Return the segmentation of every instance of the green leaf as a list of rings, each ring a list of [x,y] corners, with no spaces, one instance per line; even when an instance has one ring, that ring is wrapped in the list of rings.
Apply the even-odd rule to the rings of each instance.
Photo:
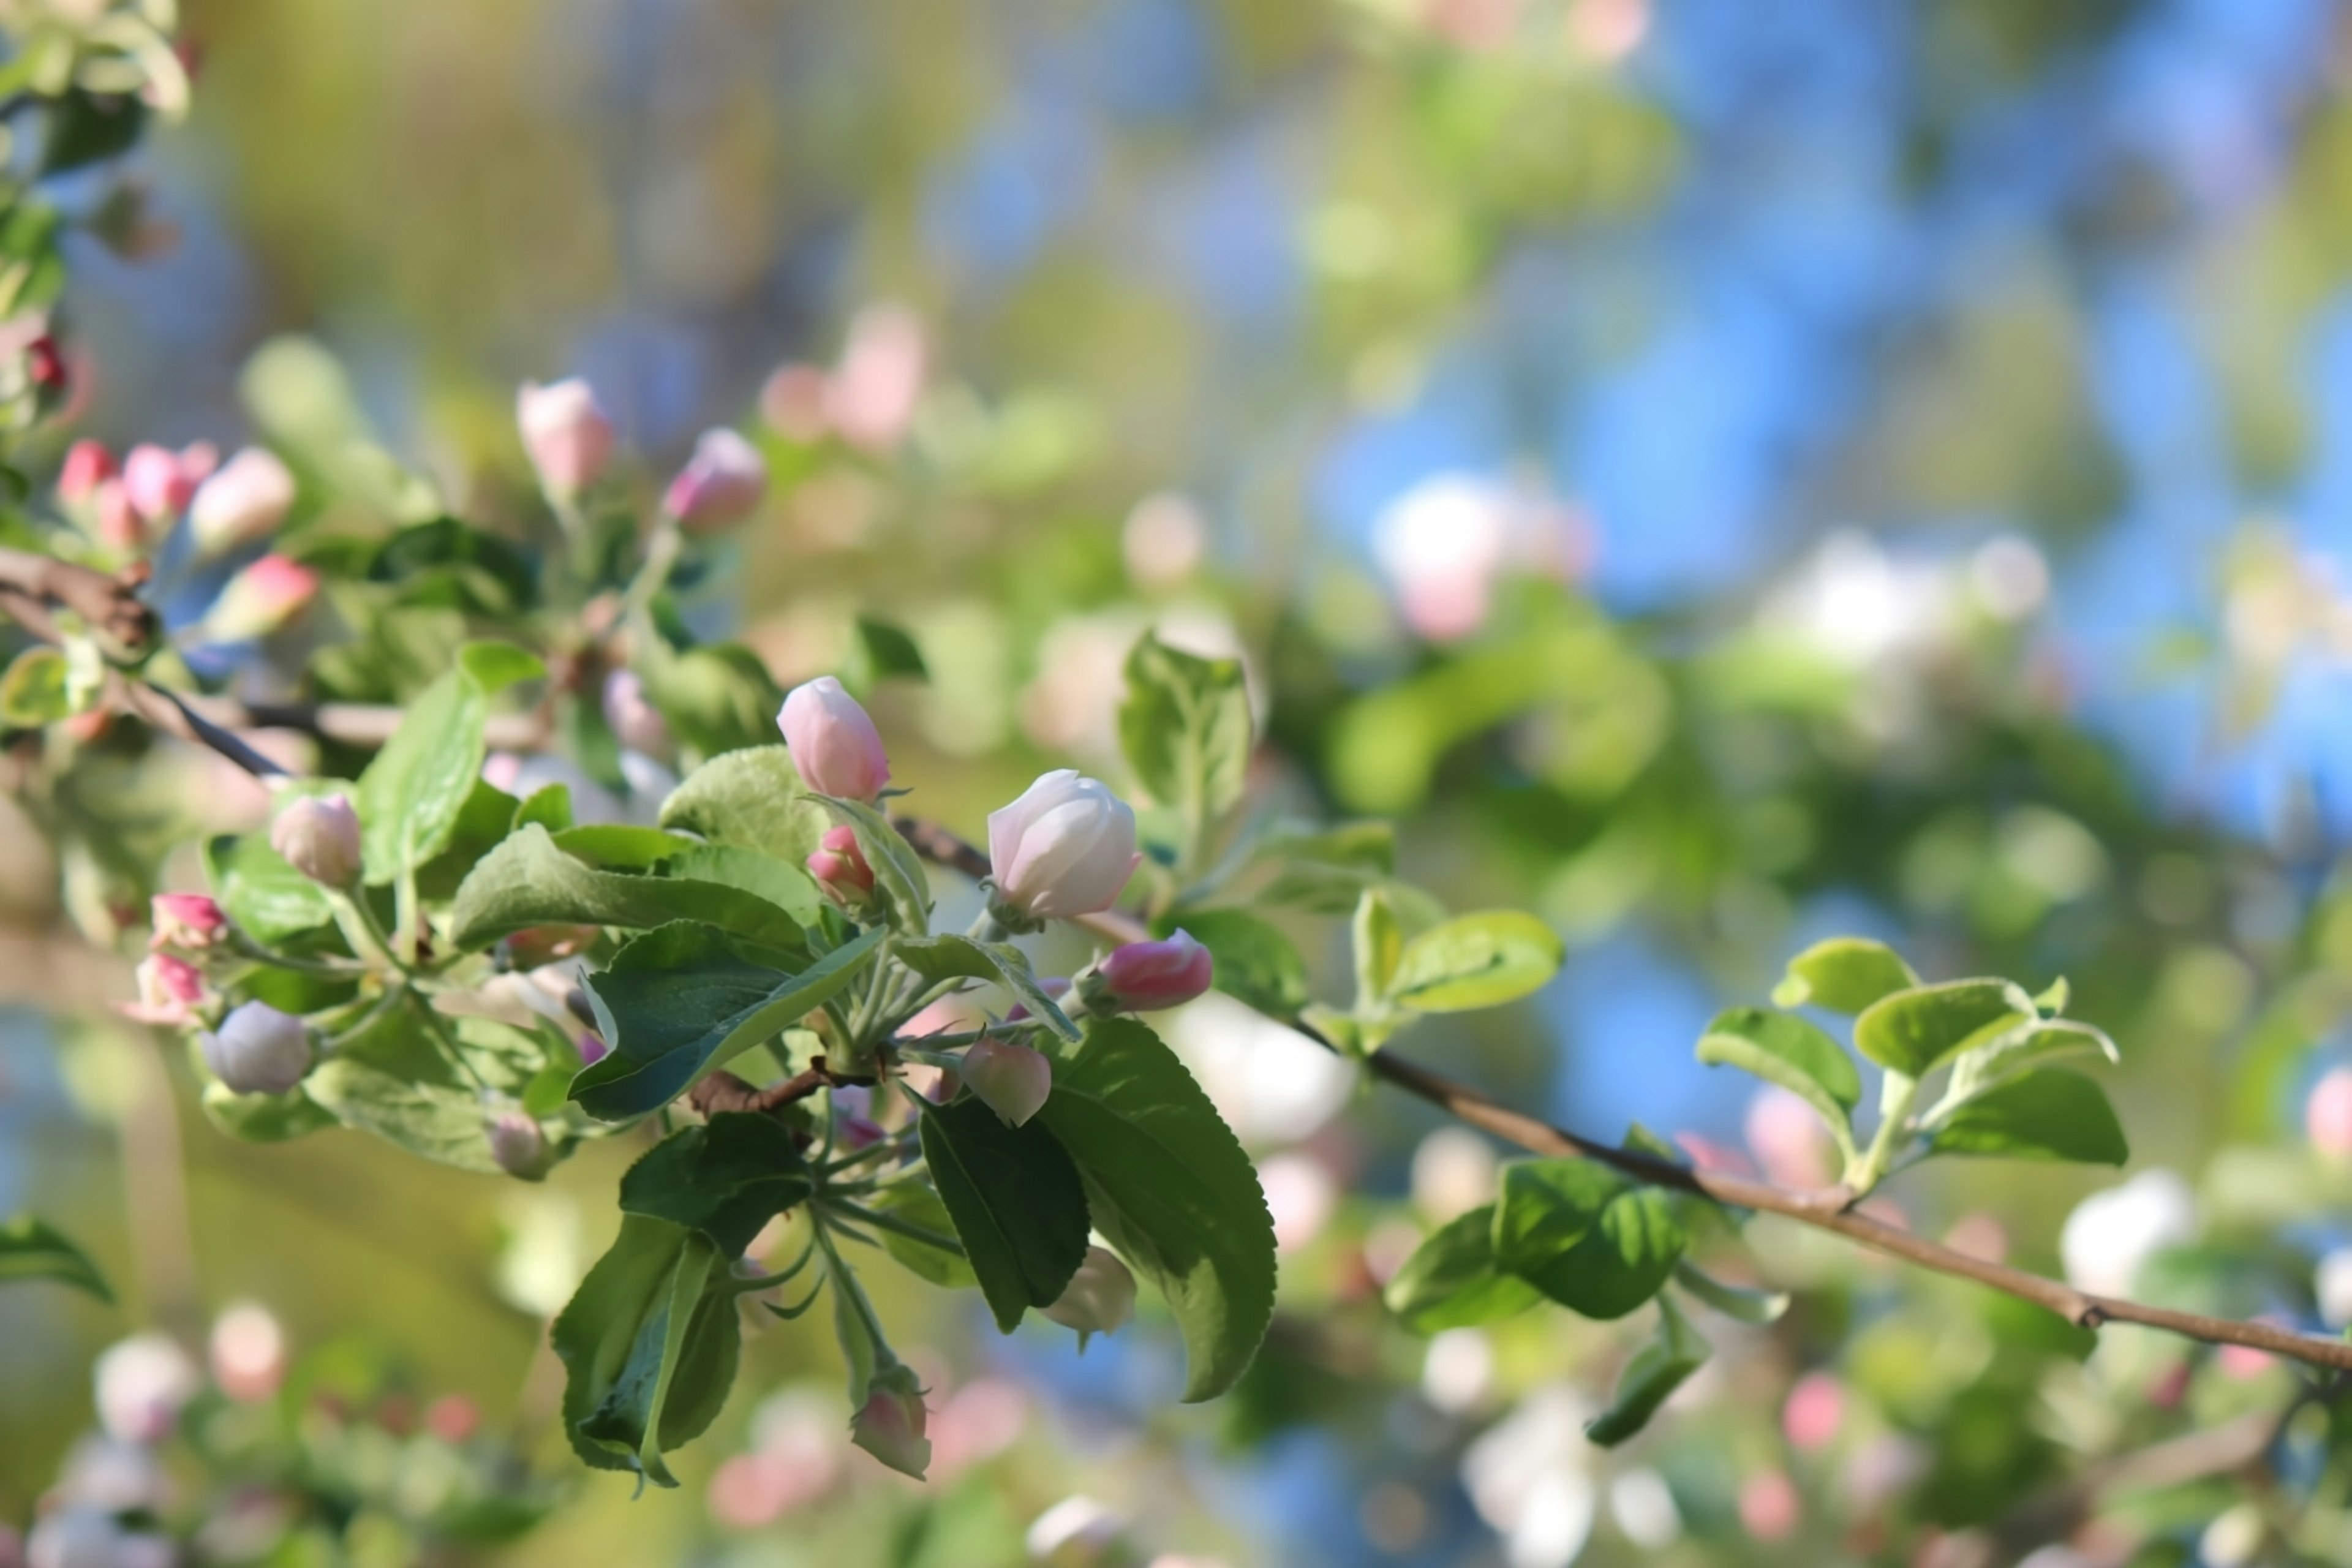
[[[115,1300],[110,1288],[89,1258],[59,1231],[34,1215],[20,1214],[0,1223],[0,1282],[47,1279],[78,1289],[110,1305]]]
[[[1615,1447],[1640,1432],[1675,1390],[1707,1359],[1711,1348],[1664,1296],[1659,1298],[1660,1321],[1656,1336],[1632,1357],[1622,1373],[1609,1410],[1585,1427],[1589,1439],[1600,1447]]]
[[[518,647],[496,643],[473,643],[460,649],[457,663],[411,704],[399,728],[360,776],[356,805],[362,822],[366,879],[372,884],[390,883],[425,865],[446,847],[460,813],[479,778],[485,752],[483,735],[492,695],[512,682],[541,673],[537,660]]]
[[[732,846],[696,845],[672,856],[663,864],[664,876],[736,889],[783,910],[803,926],[816,925],[827,905],[814,881],[801,866],[783,861],[756,850]]]
[[[639,1472],[661,1486],[676,1485],[661,1457],[697,1436],[716,1418],[733,1380],[740,1346],[739,1321],[723,1259],[709,1238],[678,1225],[635,1215],[625,1216],[618,1238],[589,1273],[553,1326],[550,1342],[569,1373],[562,1409],[574,1451],[593,1468]]]
[[[854,1273],[845,1267],[835,1269],[828,1260],[827,1274],[833,1293],[835,1331],[847,1373],[847,1405],[853,1412],[864,1406],[877,1370],[896,1361],[887,1346],[880,1342],[860,1304],[863,1291]]]
[[[934,1246],[902,1232],[877,1227],[877,1237],[885,1249],[904,1267],[932,1284],[949,1289],[977,1288],[978,1279],[961,1249]],[[955,1236],[955,1225],[939,1194],[924,1181],[910,1178],[893,1182],[866,1197],[866,1205],[924,1231],[950,1239]]]
[[[1862,1096],[1861,1080],[1851,1058],[1834,1040],[1805,1020],[1793,1015],[1753,1007],[1736,1007],[1718,1014],[1697,1044],[1697,1059],[1708,1065],[1731,1065],[1801,1096],[1843,1140],[1849,1132],[1851,1113]]]
[[[1546,1296],[1589,1318],[1619,1318],[1655,1296],[1684,1250],[1686,1237],[1669,1194],[1641,1185],[1595,1163],[1575,1158],[1517,1162],[1506,1166],[1495,1222],[1495,1252],[1499,1266],[1527,1280]]]
[[[1351,924],[1351,940],[1359,1007],[1383,1002],[1396,984],[1406,948],[1402,927],[1397,917],[1392,899],[1381,888],[1367,888],[1360,898]]]
[[[1071,1158],[1039,1120],[1008,1127],[981,1100],[968,1095],[943,1108],[923,1110],[919,1134],[927,1165],[1001,1332],[1011,1333],[1028,1307],[1046,1307],[1061,1297],[1086,1255],[1088,1231],[1087,1198]]]
[[[74,710],[69,690],[68,661],[62,653],[45,645],[37,645],[21,651],[0,676],[0,724],[14,729],[37,730],[70,716]]]
[[[1252,847],[1245,871],[1273,870],[1275,876],[1259,896],[1269,902],[1297,905],[1317,912],[1339,914],[1353,909],[1366,887],[1384,883],[1394,875],[1394,830],[1386,821],[1361,821],[1328,826],[1279,826],[1263,835]]]
[[[523,826],[478,863],[457,890],[451,914],[451,936],[461,949],[478,950],[517,931],[544,924],[597,924],[643,930],[685,919],[701,921],[788,954],[803,950],[803,929],[785,910],[740,889],[683,878],[598,871],[566,855],[541,826]]]
[[[807,795],[786,749],[778,743],[726,752],[696,769],[664,803],[659,822],[663,827],[698,835],[708,840],[757,850],[797,867],[815,849],[833,819],[821,802]]]
[[[916,852],[878,811],[862,803],[828,796],[814,795],[835,818],[850,826],[876,879],[876,890],[891,928],[902,935],[919,937],[928,932],[931,902],[928,876]]]
[[[1517,1314],[1542,1299],[1531,1284],[1496,1267],[1493,1244],[1495,1206],[1487,1204],[1463,1214],[1428,1237],[1391,1279],[1384,1292],[1385,1302],[1409,1330],[1424,1335],[1453,1328],[1482,1325]]]
[[[1055,1052],[1054,1089],[1039,1116],[1074,1160],[1085,1181],[1093,1225],[1134,1269],[1160,1289],[1185,1340],[1188,1354],[1187,1402],[1210,1398],[1232,1387],[1249,1363],[1271,1321],[1276,1278],[1273,1225],[1250,1160],[1180,1059],[1148,1028],[1131,1019],[1091,1023],[1083,1046]]]
[[[1207,949],[1213,958],[1214,987],[1270,1016],[1286,1018],[1297,1013],[1310,998],[1306,966],[1291,940],[1271,923],[1241,909],[1216,908],[1171,910],[1153,921],[1153,934],[1163,939],[1181,928]]]
[[[852,685],[863,690],[881,680],[898,676],[927,680],[929,674],[919,647],[908,634],[895,625],[861,614],[855,620],[853,643],[847,661]]]
[[[832,997],[863,971],[886,934],[877,927],[792,974],[746,953],[721,931],[692,921],[678,921],[636,938],[620,949],[609,967],[588,978],[587,986],[603,1033],[614,1049],[574,1079],[571,1097],[594,1118],[617,1121],[657,1110],[707,1072],[772,1037]]]
[[[1916,1080],[1950,1058],[2036,1016],[2030,998],[2011,982],[1996,979],[1969,979],[1917,986],[1892,993],[1865,1006],[1855,1022],[1855,1047],[1869,1058]]]
[[[207,1120],[228,1134],[247,1142],[267,1143],[289,1141],[339,1124],[336,1115],[314,1100],[300,1086],[282,1093],[237,1094],[215,1079],[205,1082],[199,1103]]]
[[[1834,938],[1813,944],[1790,961],[1784,979],[1774,990],[1771,1000],[1784,1008],[1810,1005],[1845,1014],[1858,1014],[1888,994],[1918,986],[1919,979],[1902,958],[1884,943],[1859,938]]]
[[[1930,1145],[1938,1153],[1989,1155],[2123,1165],[2129,1158],[2126,1139],[2103,1091],[2096,1084],[2076,1073],[2053,1068],[2025,1072],[1961,1105],[1933,1133]]]
[[[1148,634],[1134,647],[1126,665],[1127,695],[1118,719],[1122,749],[1139,783],[1155,802],[1178,813],[1187,826],[1186,848],[1196,852],[1201,835],[1242,799],[1252,747],[1251,716],[1242,667],[1238,659],[1202,658],[1174,649]]]
[[[552,835],[563,832],[573,825],[569,786],[561,783],[543,785],[517,807],[509,830],[518,829],[528,824],[537,824]]]
[[[365,1131],[427,1159],[487,1174],[499,1172],[488,1146],[487,1116],[478,1079],[518,1099],[547,1062],[546,1046],[527,1033],[485,1019],[436,1017],[437,1030],[425,1023],[420,994],[409,993],[409,999],[388,1008],[341,1043],[303,1081],[302,1090],[345,1125]],[[470,1073],[458,1066],[444,1037],[462,1042]]]
[[[926,938],[901,939],[893,945],[892,955],[925,982],[934,984],[952,978],[969,978],[1003,985],[1034,1016],[1044,1019],[1055,1033],[1071,1041],[1079,1038],[1079,1031],[1051,995],[1039,984],[1024,952],[1009,942],[982,942],[960,935],[943,934]]]
[[[1685,1258],[1678,1261],[1674,1271],[1675,1281],[1697,1299],[1712,1308],[1740,1321],[1761,1326],[1780,1321],[1791,1302],[1788,1293],[1733,1285],[1701,1270]]]
[[[2114,1064],[2121,1059],[2113,1041],[2105,1032],[2090,1025],[2070,1020],[2043,1019],[2021,1023],[1965,1051],[1955,1059],[1946,1100],[1954,1103],[1969,1099],[2021,1073],[2059,1061],[2095,1056]]]
[[[635,662],[646,695],[682,743],[707,757],[772,742],[776,735],[776,717],[783,697],[762,662],[749,649],[736,644],[714,644],[673,650],[656,636],[641,641],[641,653]]]
[[[740,1258],[770,1218],[807,1200],[812,1191],[812,1177],[789,1129],[768,1116],[722,1111],[703,1125],[680,1129],[639,1159],[624,1176],[620,1191],[621,1210],[687,1226],[706,1236],[727,1259]]]
[[[235,923],[260,942],[272,944],[334,921],[334,908],[325,890],[278,856],[261,833],[211,838],[205,847],[208,879],[217,900]]]
[[[1538,918],[1519,911],[1497,910],[1458,917],[1423,933],[1406,945],[1399,961],[1390,994],[1397,1003],[1417,1011],[1444,1013],[1496,1006],[1529,994],[1549,981],[1564,959],[1564,946],[1558,933]]]
[[[566,854],[596,869],[635,873],[651,872],[688,849],[701,847],[694,839],[658,829],[623,824],[591,824],[550,831],[555,845]]]
[[[59,97],[49,107],[46,136],[40,153],[39,174],[44,179],[125,153],[137,143],[145,122],[147,108],[137,96],[115,93],[97,94],[77,87]]]

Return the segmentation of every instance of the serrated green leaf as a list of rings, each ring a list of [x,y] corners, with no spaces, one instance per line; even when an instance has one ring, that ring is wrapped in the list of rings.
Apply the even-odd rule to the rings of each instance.
[[[2036,1017],[2032,1002],[2017,986],[2001,979],[1962,980],[1921,985],[1886,994],[1862,1010],[1854,1027],[1855,1047],[1874,1062],[1917,1079],[1946,1061],[2008,1029]]]
[[[715,757],[693,772],[664,803],[659,821],[662,827],[696,834],[709,841],[757,850],[793,866],[803,865],[834,820],[820,801],[807,795],[785,747],[777,743],[735,750]]]
[[[678,921],[624,944],[608,967],[589,977],[586,986],[611,1052],[574,1079],[571,1098],[599,1121],[620,1121],[657,1110],[702,1076],[766,1040],[830,999],[860,973],[879,947],[884,931],[872,929],[793,973],[781,971],[710,926]]]
[[[1786,1089],[1804,1099],[1846,1142],[1852,1111],[1861,1098],[1861,1079],[1850,1057],[1834,1040],[1805,1020],[1793,1015],[1753,1007],[1736,1007],[1718,1014],[1697,1044],[1697,1059],[1709,1065],[1731,1065]]]
[[[1564,959],[1565,947],[1557,932],[1538,918],[1521,911],[1497,910],[1462,916],[1429,930],[1405,944],[1388,994],[1397,1004],[1423,1013],[1452,1012],[1497,1006],[1531,994],[1549,981]]]
[[[1086,1192],[1070,1157],[1039,1119],[1009,1127],[979,1100],[966,1096],[947,1106],[921,1111],[920,1138],[926,1164],[1001,1332],[1012,1333],[1028,1307],[1045,1307],[1058,1300],[1087,1254],[1088,1225]]]
[[[1178,651],[1148,634],[1133,648],[1126,664],[1127,695],[1119,711],[1118,727],[1123,752],[1139,782],[1152,800],[1176,813],[1186,826],[1186,853],[1197,853],[1201,836],[1243,797],[1253,742],[1252,722],[1242,667],[1237,659],[1203,658]]]
[[[1850,1015],[1857,1014],[1887,994],[1916,986],[1921,983],[1907,963],[1887,945],[1862,938],[1834,938],[1813,944],[1789,961],[1786,975],[1772,994],[1772,1000],[1782,1008],[1811,1005]]]
[[[1619,1318],[1656,1295],[1685,1247],[1685,1236],[1670,1194],[1638,1184],[1591,1161],[1555,1158],[1507,1164],[1495,1222],[1495,1252],[1499,1266],[1527,1280],[1546,1296],[1590,1318]]]
[[[209,839],[205,849],[208,877],[216,899],[235,923],[258,941],[271,944],[333,922],[336,911],[325,890],[278,856],[261,833]]]
[[[651,872],[688,849],[701,847],[696,840],[658,829],[624,824],[591,824],[550,831],[558,848],[593,868],[632,873]]]
[[[682,1128],[641,1157],[622,1178],[619,1202],[622,1212],[666,1220],[704,1234],[728,1259],[738,1258],[772,1217],[805,1201],[812,1192],[812,1176],[790,1131],[769,1116],[721,1111],[701,1126]]]
[[[1235,908],[1173,910],[1153,921],[1153,934],[1163,939],[1181,928],[1208,950],[1212,957],[1214,987],[1272,1016],[1287,1018],[1307,1004],[1309,995],[1307,968],[1295,945],[1280,930],[1257,916]]]
[[[1482,1325],[1517,1315],[1543,1299],[1532,1285],[1497,1267],[1493,1250],[1494,1205],[1484,1205],[1461,1215],[1427,1237],[1389,1281],[1383,1300],[1407,1329],[1420,1334],[1433,1334],[1446,1329]]]
[[[1660,1321],[1655,1337],[1631,1358],[1621,1374],[1609,1410],[1586,1426],[1587,1436],[1599,1447],[1615,1447],[1640,1432],[1672,1394],[1703,1364],[1712,1349],[1664,1297],[1659,1297]]]
[[[1276,1278],[1273,1225],[1250,1160],[1183,1064],[1148,1027],[1129,1018],[1090,1023],[1083,1045],[1055,1050],[1054,1089],[1039,1117],[1068,1152],[1085,1181],[1093,1225],[1136,1271],[1159,1288],[1183,1335],[1188,1353],[1187,1401],[1205,1400],[1229,1389],[1246,1369],[1271,1320]]]
[[[2129,1157],[2126,1139],[2102,1089],[2089,1079],[2073,1072],[2047,1068],[2023,1073],[1958,1107],[1933,1133],[1930,1142],[1936,1152],[2089,1163],[2123,1165]]]
[[[681,920],[698,921],[787,954],[805,950],[802,928],[787,910],[742,889],[684,878],[599,871],[565,854],[542,826],[524,825],[481,860],[458,889],[450,917],[451,937],[461,949],[478,950],[524,929],[545,924],[594,924],[644,930]]]
[[[2102,1030],[2077,1021],[2058,1019],[2024,1020],[1956,1057],[1946,1100],[1955,1103],[1970,1099],[2023,1072],[2061,1061],[2095,1056],[2112,1064],[2121,1059],[2113,1040]]]
[[[546,1046],[533,1036],[489,1019],[437,1017],[437,1028],[426,1026],[421,994],[411,992],[405,1001],[387,1008],[341,1043],[303,1081],[303,1091],[346,1126],[366,1131],[426,1159],[488,1174],[500,1170],[489,1150],[482,1085],[519,1100],[547,1062]],[[453,1058],[453,1047],[465,1050],[468,1072]],[[551,1148],[562,1152],[567,1144],[551,1138]]]
[[[61,1232],[37,1216],[21,1213],[0,1224],[0,1282],[46,1279],[72,1287],[111,1305],[114,1300],[111,1290],[93,1262]]]
[[[483,735],[492,695],[514,681],[539,674],[538,661],[520,648],[496,643],[476,643],[460,649],[457,663],[410,705],[397,731],[359,777],[356,804],[362,824],[366,880],[373,886],[391,882],[425,864],[446,846],[460,812],[479,778],[485,752]]]
[[[662,1458],[705,1430],[721,1408],[733,1379],[740,1345],[739,1318],[718,1249],[707,1238],[683,1226],[640,1215],[625,1215],[617,1239],[589,1273],[552,1327],[551,1343],[568,1372],[562,1411],[566,1428],[578,1457],[593,1468],[639,1472],[660,1486],[677,1485]]]

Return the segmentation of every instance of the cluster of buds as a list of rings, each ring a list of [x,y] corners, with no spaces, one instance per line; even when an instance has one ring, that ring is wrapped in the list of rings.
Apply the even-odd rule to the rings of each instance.
[[[587,381],[576,377],[548,384],[527,383],[518,392],[517,422],[523,444],[545,495],[561,510],[569,513],[580,497],[607,474],[616,448],[615,426]],[[665,489],[662,504],[665,514],[687,532],[700,535],[719,532],[750,517],[766,496],[767,463],[756,449],[735,431],[719,426],[702,432],[688,460]]]
[[[225,943],[231,934],[229,919],[216,900],[203,894],[173,892],[155,895],[151,901],[151,949],[200,953]]]
[[[108,548],[127,552],[149,549],[171,531],[201,486],[219,466],[218,451],[208,443],[194,443],[178,452],[151,443],[135,446],[118,468],[112,453],[102,442],[86,438],[71,444],[63,459],[56,484],[57,498],[87,523]]]

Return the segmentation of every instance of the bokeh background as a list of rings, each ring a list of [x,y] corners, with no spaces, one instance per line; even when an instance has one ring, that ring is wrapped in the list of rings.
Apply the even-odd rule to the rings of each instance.
[[[307,419],[366,426],[469,519],[495,526],[538,505],[511,419],[518,382],[587,375],[656,476],[717,421],[761,431],[781,482],[695,609],[793,680],[832,667],[863,604],[913,631],[933,672],[876,703],[918,805],[968,831],[1044,764],[1118,771],[1110,722],[1124,649],[1141,628],[1246,655],[1265,721],[1265,790],[1305,810],[1399,816],[1410,869],[1457,907],[1524,903],[1571,940],[1560,980],[1505,1015],[1428,1023],[1397,1047],[1612,1137],[1631,1120],[1770,1164],[1770,1115],[1689,1050],[1715,1007],[1758,999],[1796,946],[1843,931],[1900,942],[1926,973],[2061,974],[2126,1052],[2110,1085],[2142,1166],[2189,1173],[2224,1256],[2316,1256],[2340,1231],[2301,1147],[2305,1094],[2352,1046],[2337,864],[2351,821],[2352,17],[2326,0],[190,0],[196,107],[135,155],[150,202],[135,254],[80,241],[67,307],[88,360],[72,435],[234,444]],[[430,1169],[352,1133],[254,1148],[205,1124],[183,1065],[97,1009],[128,969],[68,934],[73,875],[12,827],[0,1043],[0,1211],[29,1204],[68,1225],[128,1289],[117,1315],[43,1291],[0,1294],[0,1510],[21,1516],[89,1415],[88,1356],[142,1319],[262,1300],[306,1348],[348,1341],[510,1426],[574,1503],[499,1560],[940,1565],[1023,1561],[1030,1522],[1075,1492],[1130,1521],[1139,1547],[1290,1565],[1868,1560],[1872,1461],[1991,1510],[2115,1434],[2049,1390],[1980,1471],[1948,1453],[2000,1338],[1965,1293],[1898,1310],[1890,1276],[1780,1237],[1772,1268],[1823,1294],[1723,1361],[1682,1421],[1619,1457],[1582,1448],[1574,1410],[1604,1395],[1622,1337],[1551,1312],[1424,1352],[1364,1300],[1402,1226],[1463,1207],[1481,1152],[1214,1002],[1173,1030],[1258,1152],[1286,1232],[1285,1316],[1253,1382],[1222,1405],[1178,1408],[1164,1324],[1076,1352],[1042,1325],[999,1342],[971,1300],[896,1280],[893,1308],[924,1321],[964,1456],[924,1493],[833,1455],[782,1468],[846,1500],[807,1500],[750,1457],[830,1433],[833,1352],[822,1327],[775,1329],[676,1495],[567,1472],[539,1322],[600,1246],[625,1150],[596,1148],[540,1190]],[[1982,1221],[2021,1261],[2052,1270],[2069,1207],[2112,1175],[1985,1163],[1895,1194],[1922,1228]],[[1853,1405],[1838,1445],[1797,1443],[1779,1415],[1790,1380],[1827,1366]],[[2323,1321],[2299,1263],[2212,1287],[2233,1310]],[[155,830],[236,801],[157,800]],[[842,441],[804,438],[826,395]]]

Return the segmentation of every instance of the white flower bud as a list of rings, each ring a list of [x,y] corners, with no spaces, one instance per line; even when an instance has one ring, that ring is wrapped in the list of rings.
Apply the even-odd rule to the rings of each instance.
[[[567,501],[600,477],[608,463],[615,443],[613,425],[585,379],[572,378],[549,384],[523,383],[517,398],[517,422],[527,451],[544,489],[552,499]]]
[[[1019,798],[989,816],[989,845],[997,900],[1018,921],[1035,922],[1102,912],[1113,906],[1139,859],[1133,811],[1099,782],[1067,769],[1041,775]]]
[[[200,1045],[206,1064],[226,1086],[236,1093],[282,1093],[297,1086],[307,1074],[316,1058],[309,1029],[301,1020],[260,1001],[249,1001],[231,1011],[217,1031],[203,1035]]]
[[[961,1076],[975,1095],[1010,1126],[1020,1126],[1034,1116],[1049,1098],[1052,1086],[1051,1064],[1043,1054],[1028,1047],[985,1037],[968,1048],[961,1060]]]
[[[363,864],[361,826],[348,796],[337,794],[321,796],[303,796],[291,801],[278,814],[270,831],[271,847],[299,872],[322,885],[348,889],[359,880]]]
[[[510,1174],[534,1180],[543,1175],[548,1166],[546,1141],[539,1121],[519,1110],[506,1110],[496,1114],[489,1122],[487,1134],[492,1157],[500,1169]]]
[[[268,536],[279,527],[296,497],[296,480],[284,463],[274,454],[257,447],[240,450],[199,487],[191,504],[188,528],[200,555],[220,555]]]
[[[1078,1332],[1082,1348],[1092,1333],[1111,1333],[1132,1319],[1137,1290],[1134,1275],[1118,1257],[1100,1246],[1089,1246],[1085,1258],[1061,1297],[1042,1310],[1047,1319]]]
[[[100,1424],[111,1437],[125,1443],[153,1444],[169,1437],[177,1424],[181,1411],[201,1386],[195,1363],[174,1340],[161,1332],[147,1332],[120,1342],[100,1354],[94,1365],[95,1401]]]

